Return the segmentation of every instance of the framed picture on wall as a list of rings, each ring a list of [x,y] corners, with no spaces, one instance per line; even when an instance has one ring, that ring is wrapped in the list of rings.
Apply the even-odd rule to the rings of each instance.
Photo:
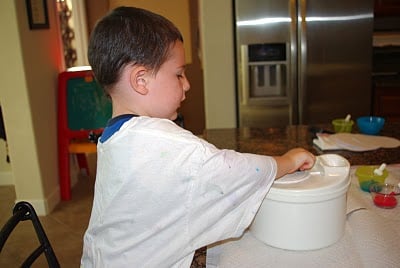
[[[26,0],[26,5],[28,17],[29,25],[30,29],[34,30],[35,29],[48,29],[49,27],[49,21],[47,5],[47,0]]]

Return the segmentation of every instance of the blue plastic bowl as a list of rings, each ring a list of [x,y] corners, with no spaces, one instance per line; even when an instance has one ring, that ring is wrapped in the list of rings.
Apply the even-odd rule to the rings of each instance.
[[[373,135],[377,135],[382,129],[386,120],[382,117],[372,116],[365,116],[363,117],[359,117],[357,120],[357,125],[360,132],[364,134]]]

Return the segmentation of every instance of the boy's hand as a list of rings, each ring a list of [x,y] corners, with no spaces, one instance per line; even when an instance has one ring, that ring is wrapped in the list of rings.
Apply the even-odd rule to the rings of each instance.
[[[289,173],[299,170],[304,170],[311,169],[315,162],[316,157],[313,154],[306,150],[301,148],[296,148],[289,151],[283,155],[279,157],[274,157],[277,162],[277,173],[276,178],[279,178]]]

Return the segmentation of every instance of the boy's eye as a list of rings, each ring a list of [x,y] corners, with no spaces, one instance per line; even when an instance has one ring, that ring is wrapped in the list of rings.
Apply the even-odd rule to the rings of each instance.
[[[177,72],[176,74],[178,78],[179,79],[185,78],[185,71],[186,70],[182,69],[178,71]]]

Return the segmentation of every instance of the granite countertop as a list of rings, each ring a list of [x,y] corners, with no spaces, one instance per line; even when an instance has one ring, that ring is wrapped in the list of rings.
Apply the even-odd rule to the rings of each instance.
[[[212,129],[204,131],[204,138],[211,143],[222,149],[232,149],[241,152],[262,154],[269,155],[282,155],[290,149],[297,147],[302,147],[317,155],[325,153],[314,146],[312,142],[314,135],[310,130],[310,127],[305,125],[295,125],[282,128],[243,128],[221,129]],[[380,164],[384,162],[388,164],[396,163],[400,163],[400,148],[393,148],[391,149],[380,149],[372,151],[362,152],[353,152],[342,150],[329,151],[329,152],[338,154],[348,159],[351,165],[376,164]],[[400,139],[400,122],[387,122],[379,135]],[[325,125],[316,125],[315,128],[333,131],[331,124]],[[356,125],[352,132],[359,133]]]
[[[314,146],[312,142],[314,135],[310,130],[310,127],[305,125],[298,125],[296,126],[289,126],[282,128],[243,128],[221,129],[213,129],[205,130],[203,134],[205,139],[219,148],[224,149],[232,149],[240,152],[261,154],[268,155],[281,155],[291,149],[297,147],[302,147],[317,155],[325,153]],[[390,164],[400,163],[400,147],[388,149],[380,149],[372,151],[362,152],[352,152],[343,150],[327,151],[330,153],[338,154],[344,157],[349,161],[351,165],[379,165],[383,163]],[[379,135],[400,139],[400,122],[387,122]],[[202,248],[196,251],[196,253],[191,268],[204,268],[206,259],[206,248]],[[324,125],[316,125],[315,128],[332,131],[332,127],[329,123]],[[354,127],[353,132],[358,133],[357,127]]]

